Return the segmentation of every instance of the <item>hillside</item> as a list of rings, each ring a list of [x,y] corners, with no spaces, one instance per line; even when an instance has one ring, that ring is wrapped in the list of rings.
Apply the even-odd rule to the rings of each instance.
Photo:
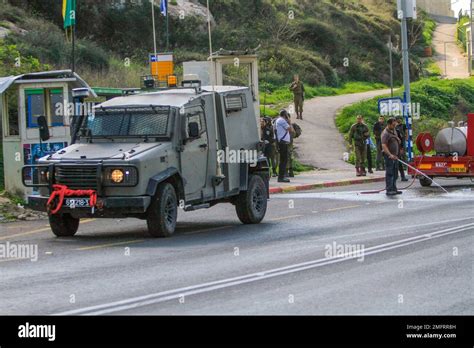
[[[387,40],[392,35],[395,48],[399,46],[398,40],[400,28],[393,0],[363,0],[359,1],[339,0],[300,1],[274,0],[217,0],[211,2],[214,49],[243,49],[261,46],[259,51],[261,76],[269,89],[286,84],[293,73],[300,73],[309,85],[337,87],[346,81],[389,82]],[[116,6],[117,1],[100,1],[82,0],[78,2],[77,27],[77,70],[93,85],[104,85],[120,87],[136,86],[139,82],[138,76],[147,72],[147,56],[153,46],[150,6],[147,1],[126,1],[123,6]],[[0,56],[7,48],[33,60],[28,69],[34,70],[43,69],[42,63],[54,68],[67,68],[70,64],[69,54],[70,46],[62,29],[61,2],[50,3],[28,0],[9,0],[0,10],[0,37],[6,35],[0,42]],[[208,54],[208,47],[204,1],[172,0],[170,4],[170,48],[175,54],[178,63],[192,59],[205,59]],[[414,65],[430,39],[431,25],[427,25],[423,17],[411,25],[411,37]],[[156,10],[159,51],[165,50],[164,21],[157,6]],[[17,73],[16,68],[2,58],[0,65],[0,74]],[[397,83],[401,81],[400,55],[395,53],[395,78]],[[415,79],[418,70],[412,68]]]

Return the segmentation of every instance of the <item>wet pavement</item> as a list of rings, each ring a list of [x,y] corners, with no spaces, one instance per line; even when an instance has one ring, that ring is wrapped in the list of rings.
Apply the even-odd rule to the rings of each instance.
[[[233,205],[225,204],[206,210],[179,214],[177,235],[167,239],[155,239],[145,236],[146,223],[135,219],[86,219],[82,221],[77,236],[69,238],[55,238],[45,221],[0,224],[0,245],[30,245],[37,248],[37,260],[0,259],[0,313],[5,314],[251,314],[338,314],[445,315],[474,314],[472,294],[474,290],[474,220],[473,209],[474,191],[469,180],[456,181],[439,180],[449,190],[448,195],[435,187],[421,188],[417,182],[401,196],[390,198],[383,193],[365,194],[360,192],[383,190],[383,183],[362,184],[346,187],[336,187],[298,193],[272,195],[266,217],[260,225],[243,225],[238,221]],[[355,247],[364,253],[356,258],[339,258],[334,254],[339,246],[348,250]],[[402,304],[398,300],[401,293],[404,299]]]

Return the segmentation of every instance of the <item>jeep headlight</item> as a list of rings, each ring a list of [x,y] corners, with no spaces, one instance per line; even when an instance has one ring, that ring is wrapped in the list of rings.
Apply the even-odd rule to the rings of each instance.
[[[104,175],[105,180],[104,183],[105,186],[136,186],[138,183],[138,170],[134,167],[106,167]]]
[[[114,169],[111,174],[111,181],[115,183],[119,183],[123,182],[124,178],[124,171],[121,169]]]

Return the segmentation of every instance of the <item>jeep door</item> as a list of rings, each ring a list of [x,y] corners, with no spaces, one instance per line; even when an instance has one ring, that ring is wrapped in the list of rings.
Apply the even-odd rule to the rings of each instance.
[[[201,198],[202,189],[206,186],[208,162],[208,153],[209,147],[205,116],[203,108],[200,106],[190,108],[186,110],[183,120],[185,128],[185,138],[183,148],[181,155],[181,169],[184,182],[184,189],[187,201]],[[197,124],[198,133],[193,136],[190,130],[194,126],[189,126],[194,123]]]

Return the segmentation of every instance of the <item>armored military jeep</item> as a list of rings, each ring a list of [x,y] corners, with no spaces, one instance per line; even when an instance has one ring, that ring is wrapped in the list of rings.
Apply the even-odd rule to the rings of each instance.
[[[235,205],[238,217],[244,224],[255,224],[261,222],[265,215],[269,196],[269,176],[267,160],[261,154],[259,135],[252,94],[248,87],[206,87],[194,86],[140,93],[115,98],[94,107],[94,111],[81,120],[74,135],[75,143],[51,155],[41,158],[37,164],[23,167],[23,176],[25,185],[37,188],[39,194],[28,196],[28,203],[35,210],[48,211],[51,228],[56,236],[72,236],[77,232],[81,217],[110,218],[132,217],[147,220],[149,234],[154,237],[169,237],[175,232],[178,210],[189,211],[211,207],[218,203],[230,203]]]

